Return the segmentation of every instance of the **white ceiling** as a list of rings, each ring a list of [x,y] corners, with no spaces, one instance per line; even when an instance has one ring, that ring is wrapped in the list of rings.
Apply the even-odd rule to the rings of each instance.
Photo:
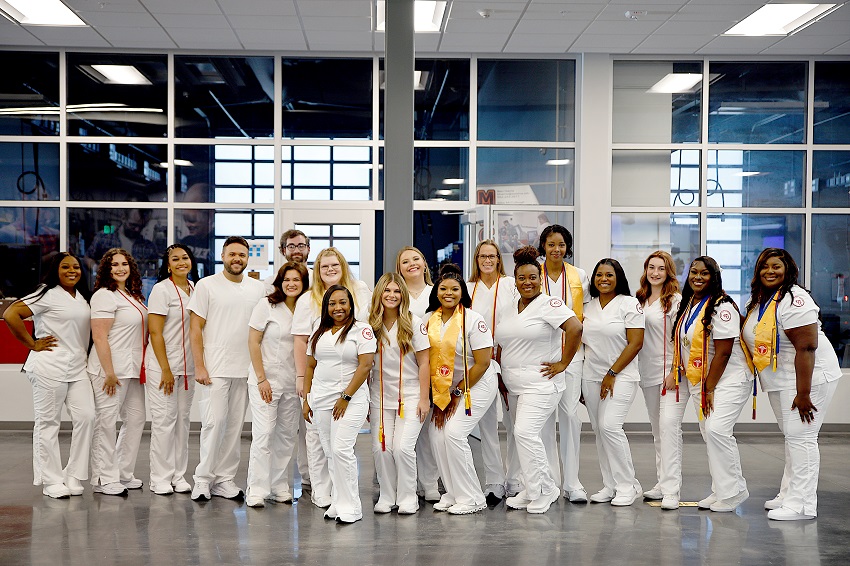
[[[719,35],[764,4],[766,0],[585,0],[581,2],[550,0],[454,0],[446,31],[440,34],[416,34],[417,53],[488,54],[554,54],[592,52],[623,54],[716,55],[850,55],[850,3],[791,37],[726,37]],[[86,28],[21,27],[0,17],[0,47],[50,47],[163,50],[322,52],[384,52],[384,33],[372,31],[373,0],[64,0],[91,26]],[[625,17],[626,10],[644,10],[649,13],[634,21]],[[478,14],[483,9],[492,13],[486,20]]]

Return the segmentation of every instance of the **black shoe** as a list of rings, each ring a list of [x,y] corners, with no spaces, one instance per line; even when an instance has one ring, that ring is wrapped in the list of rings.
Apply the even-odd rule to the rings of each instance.
[[[502,498],[498,496],[491,492],[486,494],[486,503],[488,508],[492,509],[500,503],[502,502]]]

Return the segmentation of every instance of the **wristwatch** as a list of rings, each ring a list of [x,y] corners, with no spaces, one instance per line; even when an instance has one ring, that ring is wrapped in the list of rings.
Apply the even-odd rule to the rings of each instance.
[[[618,374],[611,369],[608,369],[606,376],[607,375],[612,377],[616,377],[617,375]]]
[[[345,391],[344,391],[340,393],[340,398],[347,401],[351,401],[352,397],[352,396],[345,393]]]
[[[452,391],[452,395],[456,397],[460,397],[463,395],[463,391],[458,387],[457,387],[453,390]]]

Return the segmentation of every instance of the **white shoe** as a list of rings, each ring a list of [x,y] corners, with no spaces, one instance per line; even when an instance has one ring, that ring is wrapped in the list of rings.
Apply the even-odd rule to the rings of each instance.
[[[426,490],[424,496],[425,502],[436,502],[440,501],[442,497],[439,490],[433,489],[435,490]]]
[[[801,513],[798,513],[786,507],[780,507],[780,508],[769,511],[768,516],[769,520],[789,521],[806,520],[815,519],[816,515],[809,515]]]
[[[249,495],[246,499],[246,506],[254,508],[263,508],[265,505],[265,501],[262,497],[256,496],[251,496]]]
[[[233,480],[225,480],[211,486],[210,493],[212,496],[216,496],[228,499],[237,499],[243,495],[243,491],[237,486]]]
[[[43,495],[56,499],[65,499],[70,497],[71,493],[67,486],[63,483],[58,483],[60,484],[46,485],[43,486]]]
[[[320,508],[325,509],[331,506],[331,497],[321,497],[313,495],[311,497],[311,501],[316,507]]]
[[[732,512],[749,497],[749,493],[746,488],[737,495],[727,499],[718,501],[711,505],[710,510],[714,512]]]
[[[209,483],[205,481],[196,481],[193,490],[192,488],[191,499],[195,501],[207,501],[211,499]]]
[[[327,519],[336,519],[337,517],[337,513],[334,505],[332,503],[327,509],[324,514],[324,518]]]
[[[594,494],[590,498],[590,502],[597,503],[606,503],[612,501],[615,495],[613,491],[606,487]]]
[[[129,480],[121,480],[120,483],[127,489],[141,489],[143,484],[142,481],[136,478],[132,478]]]
[[[476,504],[463,504],[457,503],[448,508],[448,513],[454,515],[463,515],[472,514],[487,508],[486,503]]]
[[[192,487],[185,479],[181,478],[177,480],[179,481],[173,483],[173,488],[175,493],[189,493],[192,491]]]
[[[362,519],[362,514],[358,516],[336,516],[336,522],[338,523],[345,524],[349,524],[354,523]]]
[[[158,495],[170,495],[174,493],[174,488],[170,484],[155,484],[151,482],[149,486],[150,491]]]
[[[718,501],[715,493],[712,492],[709,496],[699,501],[697,505],[699,509],[710,509],[711,505],[715,504]]]
[[[610,504],[613,506],[631,506],[641,493],[639,490],[633,490],[624,494],[618,494],[610,500]]]
[[[289,491],[285,491],[280,493],[272,494],[267,498],[277,503],[292,503],[293,499],[293,495]]]
[[[665,510],[674,510],[680,508],[680,503],[678,495],[664,495],[661,502],[661,508]]]
[[[74,496],[78,496],[83,495],[84,489],[80,481],[76,478],[72,476],[66,476],[65,481],[65,486],[69,489],[70,495]]]
[[[521,485],[516,483],[508,483],[506,489],[506,497],[512,497],[518,494],[523,489]]]
[[[656,486],[650,490],[643,492],[643,498],[647,500],[651,500],[653,501],[657,500],[661,500],[665,497],[661,491],[660,487]]]
[[[530,503],[532,503],[532,500],[528,498],[526,490],[521,490],[516,496],[510,497],[506,499],[506,506],[512,509],[522,510],[527,508]]]
[[[398,511],[397,511],[399,515],[409,515],[416,514],[419,509],[418,505],[410,506],[404,505],[406,506],[399,506]]]
[[[552,492],[548,494],[543,494],[537,499],[528,504],[526,511],[531,514],[542,514],[549,510],[551,504],[558,500],[560,496],[560,490],[556,488],[552,490]]]
[[[782,507],[783,499],[779,494],[771,500],[765,502],[764,507],[765,510],[773,510],[778,509]]]
[[[386,514],[391,512],[392,506],[388,503],[384,501],[379,500],[374,507],[374,513],[379,514]]]
[[[125,496],[128,494],[127,488],[123,484],[119,482],[113,482],[103,485],[97,485],[93,486],[93,492],[102,494],[106,495]]]
[[[433,507],[434,511],[446,511],[456,503],[454,499],[446,494],[444,494],[438,502],[434,503]]]
[[[581,488],[582,489],[573,490],[565,493],[565,497],[572,503],[587,503],[588,499],[587,493],[585,489]]]

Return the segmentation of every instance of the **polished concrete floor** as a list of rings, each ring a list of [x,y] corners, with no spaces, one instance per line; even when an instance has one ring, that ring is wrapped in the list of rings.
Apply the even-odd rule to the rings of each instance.
[[[250,509],[243,503],[216,498],[202,505],[192,502],[188,495],[156,496],[147,490],[133,491],[125,498],[92,494],[89,488],[82,497],[52,501],[31,484],[31,436],[23,432],[0,433],[0,564],[134,565],[139,564],[226,564],[439,565],[484,564],[489,566],[541,564],[635,565],[728,564],[850,565],[850,434],[822,435],[819,516],[815,521],[785,523],[768,521],[762,504],[776,494],[782,468],[783,446],[780,434],[738,434],[742,463],[752,497],[735,513],[719,514],[688,507],[666,512],[643,503],[619,509],[606,504],[574,505],[562,499],[546,514],[535,516],[505,508],[504,504],[471,516],[455,516],[434,512],[428,503],[414,516],[374,515],[370,510],[378,494],[367,435],[361,435],[357,443],[365,520],[349,526],[323,520],[323,512],[305,499],[291,505],[271,504],[262,509]],[[686,434],[683,501],[694,501],[706,495],[710,487],[704,447],[698,434]],[[639,478],[648,489],[654,480],[654,455],[648,434],[629,434]],[[582,434],[581,479],[591,493],[602,486],[592,433]],[[139,457],[137,477],[144,479],[148,466],[146,434]],[[250,435],[244,435],[241,473],[236,482],[244,487]],[[193,435],[191,470],[197,461],[197,434]],[[62,433],[63,452],[68,449],[69,435]]]

